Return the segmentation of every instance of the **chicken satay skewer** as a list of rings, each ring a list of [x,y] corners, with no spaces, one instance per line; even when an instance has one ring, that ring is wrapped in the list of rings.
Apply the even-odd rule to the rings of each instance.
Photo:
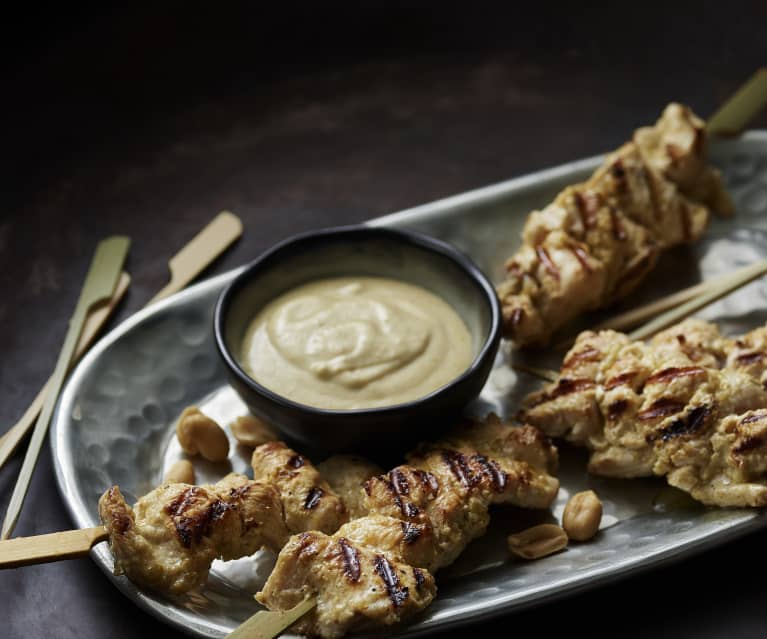
[[[497,288],[502,305],[505,336],[522,346],[545,345],[553,333],[585,311],[603,308],[628,295],[653,268],[662,252],[674,246],[695,241],[705,232],[712,210],[728,216],[734,210],[718,171],[707,163],[706,134],[743,128],[767,101],[767,81],[762,70],[715,115],[709,128],[686,107],[671,103],[655,125],[638,129],[630,141],[608,156],[587,182],[567,187],[544,209],[532,212],[524,225],[522,244],[506,263],[506,275]]]

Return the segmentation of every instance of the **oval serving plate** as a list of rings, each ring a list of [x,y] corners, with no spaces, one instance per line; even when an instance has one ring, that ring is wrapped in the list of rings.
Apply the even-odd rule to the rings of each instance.
[[[78,527],[98,526],[97,501],[103,490],[117,483],[131,499],[152,489],[181,453],[173,435],[174,421],[186,405],[195,404],[225,425],[247,410],[226,383],[211,334],[213,307],[219,292],[239,271],[233,271],[197,285],[135,315],[102,339],[76,368],[61,395],[50,434],[60,494]],[[456,563],[438,574],[440,593],[433,605],[415,622],[398,628],[400,636],[412,636],[503,613],[556,598],[689,555],[767,525],[766,512],[705,509],[658,480],[608,480],[586,476],[584,454],[564,450],[560,473],[562,488],[552,512],[559,517],[569,494],[591,487],[604,500],[603,532],[594,542],[573,546],[563,553],[533,563],[515,563],[506,556],[505,536],[511,531],[542,520],[543,515],[509,509],[495,511],[488,535],[470,546]],[[584,179],[602,160],[597,157],[547,170],[373,220],[369,224],[418,230],[447,241],[466,251],[494,281],[499,279],[505,259],[515,248],[527,212],[548,202],[564,185]],[[758,130],[737,140],[717,143],[712,153],[714,163],[722,168],[739,213],[733,220],[716,220],[703,242],[668,254],[633,300],[635,304],[767,256],[767,132]],[[223,637],[258,609],[251,596],[267,577],[274,558],[265,552],[237,562],[215,563],[208,586],[200,593],[172,599],[147,595],[123,577],[114,577],[112,558],[106,543],[92,549],[93,559],[128,598],[159,618],[197,637]],[[480,416],[492,410],[505,417],[514,413],[520,399],[540,382],[514,373],[508,364],[515,355],[507,345],[499,352],[492,375],[471,411]],[[759,280],[705,310],[700,316],[720,322],[727,333],[741,332],[767,321],[767,284]],[[228,464],[195,463],[199,482],[214,481],[230,471],[248,472],[249,452],[234,443]],[[558,358],[552,353],[547,364],[556,368]]]

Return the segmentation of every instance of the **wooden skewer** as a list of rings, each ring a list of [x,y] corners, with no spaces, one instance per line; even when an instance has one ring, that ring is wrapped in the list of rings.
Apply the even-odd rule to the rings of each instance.
[[[280,634],[317,605],[317,599],[312,597],[305,600],[290,610],[284,611],[260,611],[252,616],[227,636],[227,639],[272,639]]]
[[[20,514],[29,486],[30,482],[64,378],[69,368],[89,310],[96,304],[109,300],[115,291],[130,244],[129,237],[115,236],[101,241],[96,250],[84,283],[53,373],[50,390],[46,395],[42,410],[36,422],[32,437],[3,522],[0,538],[7,540],[14,528]]]
[[[740,275],[747,276],[751,273],[754,265],[749,265],[731,273],[724,274],[676,292],[647,304],[625,312],[610,318],[590,328],[594,331],[607,330],[626,331],[652,318],[665,311],[678,307],[682,304],[706,293],[719,284],[724,285]],[[572,335],[553,346],[557,350],[566,350],[570,348],[575,340],[576,335]]]
[[[102,525],[92,528],[59,532],[29,537],[22,537],[0,541],[0,569],[11,568],[76,558],[87,555],[89,551],[95,544],[108,539],[108,533]]]
[[[101,526],[91,528],[58,532],[35,536],[10,539],[0,541],[0,569],[8,569],[43,563],[48,563],[87,556],[93,546],[108,539],[107,529]],[[290,610],[284,611],[259,611],[228,635],[228,639],[272,639],[280,634],[318,604],[316,598],[312,597],[305,600]]]
[[[154,303],[182,289],[187,285],[242,234],[242,224],[238,217],[227,211],[223,211],[173,257],[169,262],[172,275],[170,282],[153,297],[147,305]],[[75,351],[73,363],[77,361],[91,345],[127,290],[131,278],[123,272],[114,295],[108,303],[90,312]],[[50,387],[51,379],[49,379],[20,419],[0,439],[0,468],[5,464],[34,424],[36,418],[42,409],[46,395]]]
[[[635,340],[645,339],[668,327],[759,277],[767,273],[767,258],[718,280],[711,286],[707,292],[667,312],[627,335],[630,339]]]
[[[735,136],[742,132],[748,124],[767,104],[767,68],[760,68],[708,121],[706,127],[708,133],[712,135],[727,136]]]
[[[122,272],[115,291],[108,302],[94,308],[88,315],[82,332],[77,344],[73,361],[77,361],[90,346],[127,291],[130,284],[131,278],[126,272]],[[4,465],[34,424],[36,418],[42,409],[46,394],[50,391],[52,376],[42,388],[19,421],[0,438],[0,468]]]
[[[230,211],[222,211],[204,228],[180,251],[170,259],[169,264],[171,275],[171,281],[151,299],[147,306],[183,289],[190,282],[241,235],[243,228],[240,219]]]

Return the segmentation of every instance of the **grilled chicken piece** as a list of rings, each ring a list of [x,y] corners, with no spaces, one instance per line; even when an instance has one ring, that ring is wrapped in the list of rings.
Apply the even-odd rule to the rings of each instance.
[[[331,534],[350,518],[343,502],[308,459],[297,453],[280,441],[272,441],[259,446],[254,450],[251,463],[254,471],[254,479],[274,486],[278,489],[282,501],[287,527],[293,533],[316,530]]]
[[[264,546],[278,551],[290,535],[284,523],[279,495],[273,487],[249,480],[241,475],[230,474],[215,485],[195,486],[184,484],[166,484],[145,495],[131,508],[125,501],[118,487],[114,486],[106,491],[99,501],[99,516],[109,535],[110,545],[115,558],[115,573],[125,573],[132,582],[154,591],[181,594],[205,585],[212,560],[217,559],[228,560],[252,554]]]
[[[321,475],[328,483],[333,491],[341,497],[352,521],[367,514],[364,502],[363,484],[370,478],[383,473],[383,469],[369,460],[353,455],[335,455],[318,464],[317,468]]]
[[[277,563],[262,591],[257,594],[257,600],[271,609],[288,610],[308,597],[317,597],[317,606],[294,625],[293,629],[302,634],[329,639],[342,636],[351,630],[377,625],[390,625],[409,618],[429,605],[435,596],[436,588],[432,575],[426,570],[408,565],[395,550],[382,550],[377,545],[369,546],[359,544],[346,537],[340,531],[331,537],[319,532],[307,532],[292,537],[280,553]]]
[[[439,443],[421,446],[408,456],[408,463],[366,481],[364,507],[370,514],[347,523],[331,537],[312,532],[294,536],[279,555],[277,563],[258,600],[270,609],[287,610],[309,596],[318,596],[318,608],[295,626],[299,632],[324,637],[336,637],[367,623],[391,624],[427,607],[436,593],[431,573],[452,562],[471,540],[483,534],[489,521],[488,509],[491,503],[512,503],[521,506],[547,508],[555,497],[560,483],[549,474],[557,467],[557,451],[550,441],[531,426],[513,427],[492,416],[484,422],[461,425]]]
[[[705,504],[724,506],[748,506],[767,505],[767,431],[761,421],[767,417],[767,393],[763,380],[765,372],[762,360],[767,361],[767,331],[762,328],[734,340],[722,336],[715,325],[699,320],[688,320],[657,335],[650,343],[632,342],[624,335],[610,331],[582,333],[565,359],[559,379],[526,399],[521,417],[553,437],[561,437],[590,449],[589,471],[597,475],[620,477],[665,476],[669,484],[684,490]]]
[[[655,265],[662,251],[679,244],[697,241],[706,229],[712,208],[730,214],[732,207],[717,171],[708,166],[704,125],[686,106],[670,104],[654,127],[639,129],[632,140],[610,155],[587,182],[565,188],[549,206],[530,214],[523,230],[521,248],[506,263],[506,278],[497,289],[502,304],[505,336],[521,346],[546,344],[552,333],[584,311],[604,307],[629,294]]]
[[[555,498],[559,487],[559,481],[548,473],[556,467],[557,452],[549,441],[533,428],[525,426],[517,428],[503,424],[493,415],[485,424],[475,424],[459,427],[451,436],[440,442],[419,448],[408,456],[408,464],[395,468],[388,473],[371,479],[365,485],[366,505],[370,513],[382,514],[416,524],[429,525],[432,529],[436,549],[435,563],[426,566],[432,570],[451,564],[470,541],[484,534],[489,522],[488,507],[494,503],[507,503],[530,508],[547,508]]]

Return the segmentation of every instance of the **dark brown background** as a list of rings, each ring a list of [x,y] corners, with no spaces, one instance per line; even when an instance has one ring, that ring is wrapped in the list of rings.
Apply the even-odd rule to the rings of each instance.
[[[113,233],[130,234],[133,285],[116,321],[139,309],[167,280],[166,260],[223,207],[242,217],[246,235],[209,273],[219,273],[250,260],[269,245],[296,231],[364,219],[616,147],[636,125],[652,122],[669,99],[683,100],[706,116],[767,58],[767,6],[762,2],[615,6],[611,3],[534,7],[366,2],[351,8],[336,3],[304,9],[292,2],[268,11],[231,5],[216,11],[184,5],[118,11],[100,6],[32,11],[3,22],[2,136],[0,242],[0,432],[19,417],[51,371],[93,249],[100,238]],[[563,628],[597,637],[704,639],[729,635],[745,638],[767,637],[764,535],[755,535],[687,561],[560,602],[478,626],[470,631],[504,636]],[[0,636],[123,638],[156,632],[174,635],[123,598],[88,559],[0,573]],[[65,529],[71,525],[55,486],[49,451],[44,451],[16,534],[27,535]],[[0,473],[0,509],[5,510],[21,460],[19,455]]]

